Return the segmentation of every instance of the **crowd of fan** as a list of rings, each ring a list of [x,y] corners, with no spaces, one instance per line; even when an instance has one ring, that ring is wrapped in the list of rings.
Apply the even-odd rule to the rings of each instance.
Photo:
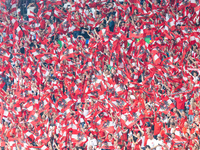
[[[52,150],[109,150],[200,150],[200,119],[199,115],[200,105],[200,80],[199,76],[200,70],[200,24],[199,20],[200,14],[200,1],[194,0],[108,0],[21,0],[0,0],[0,9],[0,146],[2,150],[23,150],[27,149]]]

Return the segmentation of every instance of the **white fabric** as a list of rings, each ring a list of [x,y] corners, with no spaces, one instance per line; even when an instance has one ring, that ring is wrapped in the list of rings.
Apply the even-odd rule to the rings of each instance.
[[[156,143],[156,145],[160,145],[156,147],[156,150],[162,150],[162,146],[164,145],[163,140],[157,140]]]
[[[92,146],[92,147],[97,146],[97,140],[95,138],[91,139],[90,140],[90,136],[88,139],[87,146],[87,150],[89,150],[89,147]]]
[[[156,140],[154,139],[150,140],[152,139],[148,139],[147,141],[147,145],[148,145],[152,148],[156,146]],[[154,148],[154,150],[155,150],[155,149]]]

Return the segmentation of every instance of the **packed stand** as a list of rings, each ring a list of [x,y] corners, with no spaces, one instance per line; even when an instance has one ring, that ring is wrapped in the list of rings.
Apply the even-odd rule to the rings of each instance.
[[[200,107],[200,80],[199,76],[200,70],[200,40],[199,16],[200,5],[198,0],[140,0],[111,0],[107,1],[91,0],[1,0],[0,5],[0,145],[2,150],[100,150],[200,150],[200,119],[199,115]]]

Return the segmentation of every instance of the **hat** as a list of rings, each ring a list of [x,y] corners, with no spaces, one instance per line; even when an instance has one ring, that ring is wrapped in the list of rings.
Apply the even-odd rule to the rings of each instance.
[[[157,136],[158,137],[162,137],[159,133]]]

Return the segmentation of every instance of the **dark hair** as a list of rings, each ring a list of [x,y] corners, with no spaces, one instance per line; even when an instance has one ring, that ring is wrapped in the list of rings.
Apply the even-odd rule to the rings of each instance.
[[[140,138],[142,134],[139,130],[138,132],[140,136]]]
[[[174,121],[173,123],[170,124],[172,125],[176,126],[175,125]]]
[[[155,117],[160,119],[159,120],[161,119],[160,116]]]
[[[177,113],[179,118],[180,116],[180,114],[177,110],[176,115]]]
[[[120,145],[118,145],[120,148],[121,150],[122,146]]]
[[[146,144],[145,149],[150,148],[151,148],[148,144],[147,146]]]

